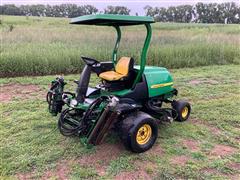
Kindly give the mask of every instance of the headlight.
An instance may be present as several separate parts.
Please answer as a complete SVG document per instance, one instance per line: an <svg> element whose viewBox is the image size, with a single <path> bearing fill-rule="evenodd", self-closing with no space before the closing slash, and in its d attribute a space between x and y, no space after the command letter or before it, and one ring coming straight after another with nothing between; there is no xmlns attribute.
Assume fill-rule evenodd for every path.
<svg viewBox="0 0 240 180"><path fill-rule="evenodd" d="M70 106L73 107L75 107L78 103L76 99L72 99L70 102Z"/></svg>

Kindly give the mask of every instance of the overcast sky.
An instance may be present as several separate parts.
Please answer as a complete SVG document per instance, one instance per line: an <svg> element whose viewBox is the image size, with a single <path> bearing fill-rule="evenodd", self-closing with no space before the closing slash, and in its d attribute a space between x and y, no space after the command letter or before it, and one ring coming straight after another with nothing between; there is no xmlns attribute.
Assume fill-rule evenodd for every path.
<svg viewBox="0 0 240 180"><path fill-rule="evenodd" d="M99 9L101 12L106 6L111 5L115 6L118 5L125 6L131 9L131 14L135 14L136 12L140 15L144 15L144 11L143 8L147 5L153 6L164 7L172 6L186 4L194 4L198 2L210 3L215 2L219 3L226 2L234 2L238 4L240 4L240 0L94 0L44 0L0 0L1 4L14 4L18 5L25 4L23 5L30 4L48 4L52 5L55 4L72 3L80 5L89 4L93 5Z"/></svg>

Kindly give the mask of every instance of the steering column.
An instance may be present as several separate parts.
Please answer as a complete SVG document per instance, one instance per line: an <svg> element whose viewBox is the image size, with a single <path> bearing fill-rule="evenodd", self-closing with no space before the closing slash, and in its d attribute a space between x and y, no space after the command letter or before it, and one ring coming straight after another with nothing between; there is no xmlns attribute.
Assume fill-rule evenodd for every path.
<svg viewBox="0 0 240 180"><path fill-rule="evenodd" d="M77 94L76 99L78 103L83 103L85 99L89 83L92 69L92 67L96 66L100 64L97 60L87 57L83 57L82 55L82 59L85 63L86 64L80 76L80 80L79 80L76 92Z"/></svg>

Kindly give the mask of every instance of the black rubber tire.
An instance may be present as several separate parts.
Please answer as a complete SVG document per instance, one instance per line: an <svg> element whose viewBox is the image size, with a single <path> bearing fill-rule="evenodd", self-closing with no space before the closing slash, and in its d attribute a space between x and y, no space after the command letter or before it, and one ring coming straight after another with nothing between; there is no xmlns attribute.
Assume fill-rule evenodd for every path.
<svg viewBox="0 0 240 180"><path fill-rule="evenodd" d="M175 120L180 122L184 122L184 121L188 120L189 117L191 112L191 106L188 102L179 100L180 101L173 101L172 104L172 108L176 111L177 115L177 118ZM188 113L186 117L184 117L182 116L182 112L185 107L189 108L188 109Z"/></svg>
<svg viewBox="0 0 240 180"><path fill-rule="evenodd" d="M133 152L139 153L144 152L151 148L154 144L158 136L158 127L155 119L149 115L143 112L139 111L140 112L133 113L129 115L124 119L122 121L120 127L120 137L125 147ZM150 138L147 142L146 144L141 145L137 143L136 138L137 133L139 128L143 126L142 125L146 124L150 125L150 126L152 130L152 134Z"/></svg>

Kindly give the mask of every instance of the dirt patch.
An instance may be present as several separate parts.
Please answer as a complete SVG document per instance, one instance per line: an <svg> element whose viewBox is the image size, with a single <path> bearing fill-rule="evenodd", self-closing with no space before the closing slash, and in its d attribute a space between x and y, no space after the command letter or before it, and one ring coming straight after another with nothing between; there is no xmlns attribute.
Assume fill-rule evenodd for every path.
<svg viewBox="0 0 240 180"><path fill-rule="evenodd" d="M238 174L236 175L230 175L227 177L231 180L239 180L240 179L240 175Z"/></svg>
<svg viewBox="0 0 240 180"><path fill-rule="evenodd" d="M69 165L74 161L70 160L63 160L58 162L55 169L46 170L40 179L47 180L53 178L59 179L60 180L64 180L68 179L69 167ZM34 169L32 172L26 173L20 173L16 175L16 178L20 180L26 180L33 179L37 179L36 177L37 173Z"/></svg>
<svg viewBox="0 0 240 180"><path fill-rule="evenodd" d="M217 169L213 168L204 168L200 170L201 173L206 174L217 175L223 178L224 179L235 180L239 180L240 176L239 174L227 174L219 172Z"/></svg>
<svg viewBox="0 0 240 180"><path fill-rule="evenodd" d="M78 163L86 167L91 167L95 168L99 176L104 176L106 173L107 166L109 165L110 161L116 159L125 149L121 143L113 144L109 144L105 143L96 147L96 152L89 155L85 154L81 158L66 160L59 161L54 169L46 170L41 178L45 180L53 178L54 179L55 178L60 180L64 180L68 179L68 175L70 170L71 164ZM20 173L16 175L17 179L23 180L32 179L37 179L35 178L36 174L37 173L33 170L32 172L26 173Z"/></svg>
<svg viewBox="0 0 240 180"><path fill-rule="evenodd" d="M240 80L236 80L235 83L240 85Z"/></svg>
<svg viewBox="0 0 240 180"><path fill-rule="evenodd" d="M95 168L99 175L102 176L106 174L106 169L110 162L111 161L115 159L125 150L122 144L121 143L113 144L103 143L105 144L103 144L96 146L96 152L89 155L84 155L80 158L76 160L78 163L84 166L93 166L93 168Z"/></svg>
<svg viewBox="0 0 240 180"><path fill-rule="evenodd" d="M234 154L237 150L237 149L230 146L218 144L219 145L215 145L215 147L211 150L210 155L215 156L226 156Z"/></svg>
<svg viewBox="0 0 240 180"><path fill-rule="evenodd" d="M214 168L204 168L200 170L202 173L207 174L219 174L218 170Z"/></svg>
<svg viewBox="0 0 240 180"><path fill-rule="evenodd" d="M11 101L15 98L25 99L38 98L42 98L44 97L44 93L42 92L40 87L36 85L30 85L12 84L5 84L7 85L0 86L0 102L6 103Z"/></svg>
<svg viewBox="0 0 240 180"><path fill-rule="evenodd" d="M193 80L189 81L189 84L193 85L197 85L201 83L201 81L199 80Z"/></svg>
<svg viewBox="0 0 240 180"><path fill-rule="evenodd" d="M128 172L122 172L117 175L114 179L117 180L141 180L139 179L144 180L149 180L153 179L145 172L147 171L140 170L136 170L138 171Z"/></svg>
<svg viewBox="0 0 240 180"><path fill-rule="evenodd" d="M197 141L191 140L187 139L189 140L186 139L182 141L183 146L190 150L194 152L199 151L200 147L199 149L199 143Z"/></svg>
<svg viewBox="0 0 240 180"><path fill-rule="evenodd" d="M240 137L235 137L236 140L240 141Z"/></svg>
<svg viewBox="0 0 240 180"><path fill-rule="evenodd" d="M150 178L150 176L154 177L157 173L157 171L156 171L158 168L157 164L154 162L142 160L137 160L134 162L134 166L138 171L147 173Z"/></svg>
<svg viewBox="0 0 240 180"><path fill-rule="evenodd" d="M180 156L176 156L174 157L169 161L173 164L183 166L189 161L187 160L191 160L190 159L188 156L182 155Z"/></svg>
<svg viewBox="0 0 240 180"><path fill-rule="evenodd" d="M192 85L206 84L215 85L219 83L218 81L210 79L194 79L188 82L188 83Z"/></svg>
<svg viewBox="0 0 240 180"><path fill-rule="evenodd" d="M191 122L196 125L202 125L206 127L208 129L209 129L210 132L214 135L218 136L222 134L222 131L220 129L213 125L209 124L208 123L208 122L201 120L196 119L192 119Z"/></svg>
<svg viewBox="0 0 240 180"><path fill-rule="evenodd" d="M51 178L55 178L60 180L64 180L68 179L69 167L70 163L71 165L72 160L68 161L65 160L60 162L57 165L57 166L55 170L50 170L46 171L41 179L46 180L50 179Z"/></svg>
<svg viewBox="0 0 240 180"><path fill-rule="evenodd" d="M0 93L0 101L4 103L5 102L7 102L11 101L11 95L7 94Z"/></svg>
<svg viewBox="0 0 240 180"><path fill-rule="evenodd" d="M234 175L227 176L232 180L239 180L240 179L240 175L238 174Z"/></svg>
<svg viewBox="0 0 240 180"><path fill-rule="evenodd" d="M201 169L200 172L204 175L211 175L224 177L224 174L219 172L217 169L213 168L206 167L206 168Z"/></svg>
<svg viewBox="0 0 240 180"><path fill-rule="evenodd" d="M216 127L215 127L211 125L209 125L208 128L213 135L218 135L216 136L221 135L221 130Z"/></svg>
<svg viewBox="0 0 240 180"><path fill-rule="evenodd" d="M230 168L237 171L240 171L240 163L236 163L235 162L231 163L227 166Z"/></svg>
<svg viewBox="0 0 240 180"><path fill-rule="evenodd" d="M23 173L25 174L21 173L19 173L16 175L16 179L21 180L26 180L35 179L34 176L34 174L32 173Z"/></svg>
<svg viewBox="0 0 240 180"><path fill-rule="evenodd" d="M164 154L164 152L160 145L156 144L154 145L153 146L153 147L147 151L142 154L150 155L159 156L160 156Z"/></svg>

